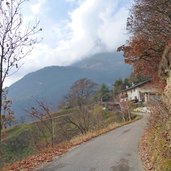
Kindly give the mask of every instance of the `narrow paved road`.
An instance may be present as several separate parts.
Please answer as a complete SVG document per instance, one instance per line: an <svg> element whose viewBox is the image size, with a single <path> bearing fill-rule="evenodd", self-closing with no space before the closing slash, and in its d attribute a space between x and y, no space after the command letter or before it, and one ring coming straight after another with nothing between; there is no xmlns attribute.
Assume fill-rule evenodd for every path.
<svg viewBox="0 0 171 171"><path fill-rule="evenodd" d="M114 130L106 134L99 137L93 139L73 149L69 152L60 157L44 168L38 170L43 171L142 171L142 168L138 153L138 147L139 141L144 129L146 121L146 116L144 118L131 124Z"/></svg>

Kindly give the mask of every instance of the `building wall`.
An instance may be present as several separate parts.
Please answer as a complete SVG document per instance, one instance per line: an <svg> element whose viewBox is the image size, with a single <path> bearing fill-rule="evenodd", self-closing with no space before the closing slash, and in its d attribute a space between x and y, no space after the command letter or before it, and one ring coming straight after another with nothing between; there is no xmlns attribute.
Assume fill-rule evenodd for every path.
<svg viewBox="0 0 171 171"><path fill-rule="evenodd" d="M155 91L154 88L153 89L150 82L145 84L144 84L134 88L127 91L128 97L127 99L130 100L134 100L136 96L138 100L141 101L142 101L141 93L139 92L144 92L144 90L148 90L147 91L151 90L151 92L154 92ZM149 97L148 98L149 95L148 94L144 94L144 100L147 101L148 101Z"/></svg>
<svg viewBox="0 0 171 171"><path fill-rule="evenodd" d="M148 82L146 83L134 88L126 90L125 93L127 93L128 96L124 98L120 98L120 101L134 100L136 98L139 100L137 101L142 101L142 99L146 101L147 102L150 98L151 95L149 94L156 91L152 85L151 82ZM143 93L146 92L148 93Z"/></svg>
<svg viewBox="0 0 171 171"><path fill-rule="evenodd" d="M140 95L139 91L140 93L140 88L138 87L127 91L128 96L128 100L134 100L137 96L137 98L140 102Z"/></svg>

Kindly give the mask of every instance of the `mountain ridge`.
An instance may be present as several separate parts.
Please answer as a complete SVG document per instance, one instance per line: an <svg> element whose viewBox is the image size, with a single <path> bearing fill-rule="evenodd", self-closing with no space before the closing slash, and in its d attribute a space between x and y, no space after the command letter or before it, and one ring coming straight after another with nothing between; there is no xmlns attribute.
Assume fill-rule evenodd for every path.
<svg viewBox="0 0 171 171"><path fill-rule="evenodd" d="M59 105L73 83L79 79L83 78L87 78L99 84L104 83L108 85L112 85L116 79L123 78L127 77L131 72L131 68L127 65L125 65L123 61L123 56L119 55L115 58L116 55L113 53L99 53L101 54L96 54L85 59L81 61L77 62L70 66L49 66L41 69L37 71L32 72L26 75L21 79L9 87L9 92L8 96L13 102L12 108L16 114L16 118L20 118L20 117L25 115L24 109L29 108L36 105L33 99L33 97L39 100L48 102L48 104L52 104L56 110L56 106Z"/></svg>

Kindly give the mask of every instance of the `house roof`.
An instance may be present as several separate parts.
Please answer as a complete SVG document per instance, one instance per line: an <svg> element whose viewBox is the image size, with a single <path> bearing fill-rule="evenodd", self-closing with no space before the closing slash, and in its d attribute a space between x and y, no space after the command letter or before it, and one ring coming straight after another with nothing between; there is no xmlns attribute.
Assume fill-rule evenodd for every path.
<svg viewBox="0 0 171 171"><path fill-rule="evenodd" d="M151 79L146 80L144 81L134 85L130 87L125 89L124 91L127 91L138 87L147 83L151 81Z"/></svg>

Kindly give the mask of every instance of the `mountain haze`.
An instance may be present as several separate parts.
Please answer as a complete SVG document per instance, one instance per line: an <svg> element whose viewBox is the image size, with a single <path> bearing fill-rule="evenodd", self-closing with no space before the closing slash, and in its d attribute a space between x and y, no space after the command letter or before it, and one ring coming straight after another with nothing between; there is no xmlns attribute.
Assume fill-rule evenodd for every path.
<svg viewBox="0 0 171 171"><path fill-rule="evenodd" d="M116 79L127 77L131 73L131 68L123 62L123 58L121 54L107 53L101 53L89 57L70 66L52 66L46 67L35 72L30 73L25 76L20 80L15 83L9 87L8 97L14 101L12 107L15 113L17 119L25 115L24 110L29 108L35 105L34 97L49 104L55 108L62 100L66 94L73 83L77 80L84 78L88 78L99 84L106 83L104 84L112 85Z"/></svg>

